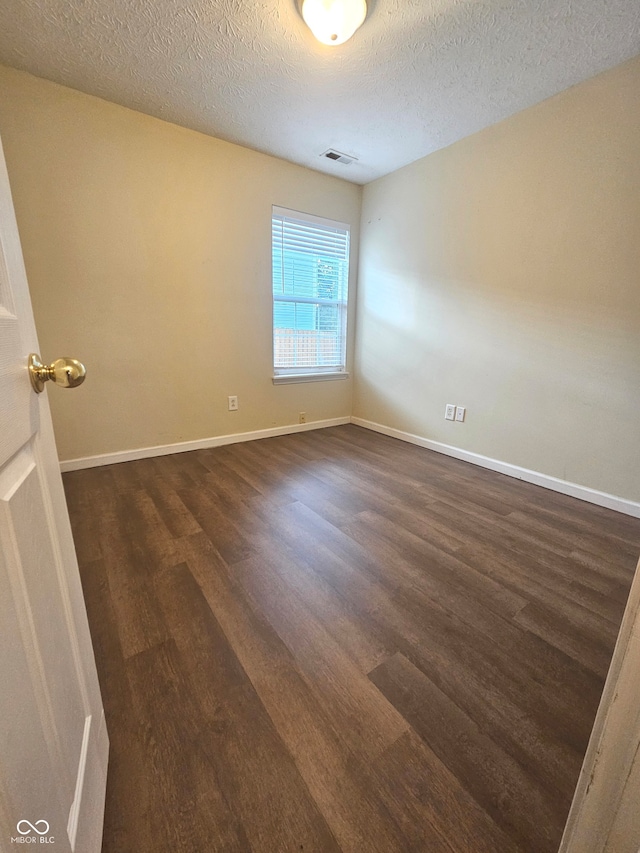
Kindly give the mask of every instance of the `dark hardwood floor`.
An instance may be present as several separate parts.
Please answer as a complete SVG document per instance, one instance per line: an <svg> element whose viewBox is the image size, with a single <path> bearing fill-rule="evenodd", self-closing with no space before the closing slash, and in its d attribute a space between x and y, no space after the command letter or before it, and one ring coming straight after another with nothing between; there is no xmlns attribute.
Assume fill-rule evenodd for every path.
<svg viewBox="0 0 640 853"><path fill-rule="evenodd" d="M349 851L353 853L553 853L558 847L640 550L640 521L349 425L335 428L65 474L65 482L111 741L103 853L269 853Z"/></svg>

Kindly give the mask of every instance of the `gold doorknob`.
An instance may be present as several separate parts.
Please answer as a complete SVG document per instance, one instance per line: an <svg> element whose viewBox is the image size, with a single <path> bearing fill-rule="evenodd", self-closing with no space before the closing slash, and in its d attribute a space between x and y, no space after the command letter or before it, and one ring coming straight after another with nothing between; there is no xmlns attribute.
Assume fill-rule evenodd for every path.
<svg viewBox="0 0 640 853"><path fill-rule="evenodd" d="M80 361L67 357L58 358L48 366L42 363L38 354L31 353L29 357L29 371L31 383L36 393L41 393L44 389L45 382L51 380L57 385L66 388L75 388L84 381L86 374L86 369Z"/></svg>

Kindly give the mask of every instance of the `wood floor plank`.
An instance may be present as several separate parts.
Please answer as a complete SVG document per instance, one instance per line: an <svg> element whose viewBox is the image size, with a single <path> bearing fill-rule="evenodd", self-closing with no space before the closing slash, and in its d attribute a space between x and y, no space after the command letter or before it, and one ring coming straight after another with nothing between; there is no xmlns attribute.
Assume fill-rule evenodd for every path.
<svg viewBox="0 0 640 853"><path fill-rule="evenodd" d="M270 571L277 572L280 578L295 595L316 621L337 643L361 673L366 674L389 656L390 651L371 628L330 585L322 582L305 569L299 552L286 550L281 546L276 549L270 548L268 566Z"/></svg>
<svg viewBox="0 0 640 853"><path fill-rule="evenodd" d="M112 604L106 570L102 560L81 564L81 578L88 616L90 621L93 646L102 690L106 722L110 739L109 775L104 820L104 838L108 850L150 849L149 816L155 805L149 774L145 770L145 752L144 733L135 715L133 699L125 667L125 661L119 636L118 615ZM129 814L130 803L136 801L139 818L131 822Z"/></svg>
<svg viewBox="0 0 640 853"><path fill-rule="evenodd" d="M460 705L472 709L472 716L486 728L495 728L506 741L512 753L534 773L567 796L572 793L581 761L580 755L575 749L560 741L525 712L520 703L531 699L521 695L508 680L477 652L474 634L468 634L469 643L463 641L454 624L448 624L431 611L425 612L412 590L400 592L393 555L386 554L384 565L377 562L379 548L370 553L366 547L302 507L310 521L323 531L325 545L341 559L343 565L327 562L322 572L338 590L343 590L354 606L375 620L387 642L415 661ZM539 710L537 704L529 704L533 711ZM506 695L500 684L508 689L510 695Z"/></svg>
<svg viewBox="0 0 640 853"><path fill-rule="evenodd" d="M350 425L73 472L64 477L111 741L103 853L287 853L300 850L354 853L549 853L558 847L640 547L640 521Z"/></svg>
<svg viewBox="0 0 640 853"><path fill-rule="evenodd" d="M225 466L235 474L239 483L250 486L253 491L261 495L269 494L271 500L275 503L289 502L292 498L279 481L270 475L265 475L254 467L239 451L238 445L215 448Z"/></svg>
<svg viewBox="0 0 640 853"><path fill-rule="evenodd" d="M504 831L527 850L552 853L557 850L557 839L562 832L566 815L566 805L554 794L537 786L520 764L516 761L418 669L401 654L396 654L370 674L370 678L411 724L415 731L465 786L470 793Z"/></svg>
<svg viewBox="0 0 640 853"><path fill-rule="evenodd" d="M581 566L579 561L571 558L558 558L550 564L545 559L538 559L533 555L513 552L489 542L487 538L475 537L456 553L461 560L517 592L529 601L536 601L562 612L566 609L574 609L579 613L585 610L601 617L615 626L619 625L626 601L627 585L604 578L599 585L589 576L579 576ZM589 613L583 613L584 619L589 619Z"/></svg>
<svg viewBox="0 0 640 853"><path fill-rule="evenodd" d="M269 853L273 850L314 850L331 852L340 850L248 677L186 565L163 572L155 578L155 586L180 657L178 663L181 683L179 694L170 696L171 701L180 704L182 724L193 716L195 741L187 746L191 752L200 754L209 764L226 803L231 805L247 838L248 848L259 853ZM187 711L191 701L196 707L193 715Z"/></svg>
<svg viewBox="0 0 640 853"><path fill-rule="evenodd" d="M105 554L103 558L108 582L110 600L117 619L117 627L124 656L128 658L160 643L168 638L166 626L152 590L151 582L154 566L151 560L141 556L133 546L129 547L123 539L114 535L108 539L102 538L102 548Z"/></svg>
<svg viewBox="0 0 640 853"><path fill-rule="evenodd" d="M344 729L354 741L354 748L363 756L373 758L407 730L406 723L390 704L380 695L329 632L312 614L274 567L272 554L263 554L234 566L236 578L252 601L259 602L262 610L295 657L298 668L317 692L319 703L325 706L335 725ZM281 554L274 559L283 559Z"/></svg>
<svg viewBox="0 0 640 853"><path fill-rule="evenodd" d="M226 464L218 449L208 449L201 452L201 462L208 469L208 474L198 479L197 486L206 481L210 491L220 499L234 501L250 499L262 493L243 478L233 469ZM190 486L197 485L193 482Z"/></svg>
<svg viewBox="0 0 640 853"><path fill-rule="evenodd" d="M448 611L471 628L475 643L470 643L472 656L479 651L507 673L515 691L523 691L523 695L530 694L531 704L524 706L539 719L556 728L560 735L570 733L570 742L579 749L583 749L591 727L585 724L580 704L590 695L596 703L601 689L601 681L575 669L570 670L564 657L555 653L555 644L546 643L546 639L517 629L518 615L528 602L520 596L507 596L508 589L495 584L487 588L478 583L477 575L464 563L450 555L434 553L433 548L393 525L390 532L385 522L374 514L362 514L361 519L366 515L366 536L373 542L403 543L409 550L398 549L397 553L417 557L416 563L424 568L421 580L414 588L427 595L439 610ZM422 603L426 614L429 606ZM438 624L443 624L438 613ZM354 528L352 524L349 529L353 534ZM557 691L561 688L560 699Z"/></svg>
<svg viewBox="0 0 640 853"><path fill-rule="evenodd" d="M562 705L555 694L560 676L566 680L566 661L538 638L520 631L503 620L493 618L483 610L483 599L475 594L472 582L468 594L458 586L454 576L454 586L449 586L431 560L428 575L431 583L427 588L437 602L437 606L454 608L458 616L466 614L474 629L486 633L500 648L498 655L511 674L515 662L526 672L521 685L527 687L526 680L537 674L542 690L536 692L534 702L542 707L549 704L549 691L553 692L549 714L577 738L581 747L589 732L589 727L580 726L581 711L576 709L576 699L584 700L585 694L598 696L601 685L598 680L585 677L573 678L575 690L567 690L567 701ZM294 504L275 514L267 515L278 532L278 539L284 539L296 547L300 567L310 547L317 548L319 543L313 534L313 528L305 526L305 514ZM527 603L522 599L513 596L512 608L506 612L507 617L516 613ZM318 580L308 588L322 590L322 582ZM452 568L452 561L443 554L448 569ZM375 532L367 531L368 537L375 543ZM491 590L497 599L501 590ZM291 518L287 529L282 523ZM497 613L505 609L496 604ZM296 577L298 573L292 570L289 576ZM519 679L515 679L515 686L520 687ZM364 619L360 619L358 624L365 625ZM471 583L474 578L467 572ZM457 570L465 566L453 566Z"/></svg>
<svg viewBox="0 0 640 853"><path fill-rule="evenodd" d="M582 549L595 554L606 556L609 560L613 559L616 563L625 564L629 561L637 561L637 547L634 543L611 532L605 534L591 525L583 525L571 524L563 515L546 513L543 519L540 514L524 509L509 513L507 521L512 529L534 533L545 541L550 541L566 549L570 553L578 541Z"/></svg>
<svg viewBox="0 0 640 853"><path fill-rule="evenodd" d="M448 599L455 608L466 598L483 608L510 619L525 606L527 600L480 572L475 571L452 555L424 540L399 524L376 512L366 511L359 514L356 521L345 528L351 536L356 529L363 531L363 536L358 539L362 542L368 536L375 537L376 542L388 545L397 554L405 558L408 565L417 569L414 575L416 585L427 585L436 598L444 604Z"/></svg>
<svg viewBox="0 0 640 853"><path fill-rule="evenodd" d="M65 483L65 493L72 523L76 552L80 563L89 563L100 558L102 554L96 530L96 519L91 507L97 504L88 488L78 487L70 474ZM80 519L84 519L82 523L78 523ZM75 475L79 472L71 472Z"/></svg>
<svg viewBox="0 0 640 853"><path fill-rule="evenodd" d="M622 589L624 593L629 587L633 578L635 570L634 560L630 559L621 564L582 549L577 547L570 552L570 557L588 570L596 573L617 583Z"/></svg>
<svg viewBox="0 0 640 853"><path fill-rule="evenodd" d="M604 683L611 659L611 647L615 642L615 637L608 645L606 640L594 640L591 635L578 637L575 632L567 629L570 624L567 615L562 615L530 602L515 618L516 622L579 662L601 677Z"/></svg>
<svg viewBox="0 0 640 853"><path fill-rule="evenodd" d="M529 540L519 538L514 532L506 534L502 527L491 528L484 522L450 507L443 511L441 506L432 505L429 511L439 518L448 517L461 529L465 529L470 539L464 550L471 558L483 548L494 551L498 559L508 566L526 566L529 570L526 574L527 581L535 583L538 579L548 579L550 588L565 594L565 600L558 599L559 609L571 610L573 600L578 599L585 603L574 608L575 620L583 620L585 629L589 631L589 622L594 632L594 639L599 640L604 632L604 639L611 640L616 631L606 620L597 621L592 597L587 590L582 591L578 582L574 579L577 572L575 566L568 569L569 554L564 552L555 552L545 547L534 548Z"/></svg>
<svg viewBox="0 0 640 853"><path fill-rule="evenodd" d="M413 731L409 731L374 762L370 772L376 780L380 797L401 826L408 841L407 850L432 850L425 832L426 825L430 825L446 839L453 851L467 851L471 853L521 853L521 846L507 836L490 816L462 786L459 780Z"/></svg>
<svg viewBox="0 0 640 853"><path fill-rule="evenodd" d="M302 674L292 653L272 627L259 607L249 601L216 551L201 537L190 537L188 545L189 565L211 607L282 738L293 757L309 789L344 851L402 852L408 850L405 836L378 800L376 793L353 750L351 733L335 726L318 700L318 695ZM434 853L450 847L431 831L426 834Z"/></svg>
<svg viewBox="0 0 640 853"><path fill-rule="evenodd" d="M169 535L173 539L201 532L201 528L191 512L187 508L180 499L175 489L171 488L168 484L155 480L145 491L154 506L157 514ZM183 484L180 488L184 488Z"/></svg>
<svg viewBox="0 0 640 853"><path fill-rule="evenodd" d="M138 746L136 757L141 764L135 775L140 790L133 795L146 806L136 818L136 830L141 840L142 850L175 851L182 853L203 849L242 851L250 849L244 826L234 809L224 795L214 765L198 740L204 725L198 714L197 695L185 669L185 661L174 641L170 639L127 660L126 667L136 714L132 728L137 728L137 738L132 740L132 746Z"/></svg>
<svg viewBox="0 0 640 853"><path fill-rule="evenodd" d="M232 517L224 511L224 506L205 490L199 487L193 487L179 491L179 498L226 561L232 563L249 558L254 552L252 546Z"/></svg>
<svg viewBox="0 0 640 853"><path fill-rule="evenodd" d="M497 662L502 661L515 685L518 675L512 671L514 662L527 669L530 664L543 672L548 668L550 651L546 646L527 643L527 636L513 626L512 621L528 602L523 597L508 594L508 590L495 584L483 588L476 575L462 562L447 554L439 554L424 543L410 540L407 534L392 527L391 536L384 522L371 514L362 514L357 523L346 526L343 530L363 546L368 542L374 545L376 553L384 555L385 564L392 562L395 570L394 575L405 579L404 589L396 589L396 597L410 590L413 600L409 606L421 608L443 630L453 629L464 630L462 624L471 628L476 642L469 647L482 648L483 654ZM466 589L463 581L465 569L468 583ZM384 578L383 571L378 570L379 577Z"/></svg>
<svg viewBox="0 0 640 853"><path fill-rule="evenodd" d="M125 543L132 546L133 553L137 555L141 563L149 564L153 570L178 564L182 559L179 549L179 544L160 513L147 488L141 490L131 489L124 493L119 500L117 513ZM192 521L192 530L197 528Z"/></svg>

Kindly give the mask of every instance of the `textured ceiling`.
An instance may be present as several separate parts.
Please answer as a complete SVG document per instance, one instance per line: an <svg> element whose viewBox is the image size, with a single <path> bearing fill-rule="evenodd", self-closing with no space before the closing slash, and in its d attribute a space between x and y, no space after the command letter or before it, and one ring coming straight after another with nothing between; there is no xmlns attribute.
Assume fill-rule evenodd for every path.
<svg viewBox="0 0 640 853"><path fill-rule="evenodd" d="M636 0L372 0L367 20L351 41L337 48L317 44L299 16L295 0L5 0L0 5L0 62L158 117L363 184L517 112L640 52L640 2ZM359 159L348 167L318 157L330 146Z"/></svg>

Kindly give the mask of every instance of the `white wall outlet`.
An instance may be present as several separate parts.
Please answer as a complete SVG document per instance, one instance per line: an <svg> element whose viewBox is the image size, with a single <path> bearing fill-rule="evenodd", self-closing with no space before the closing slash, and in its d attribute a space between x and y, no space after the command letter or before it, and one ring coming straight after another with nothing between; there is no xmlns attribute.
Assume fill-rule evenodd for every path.
<svg viewBox="0 0 640 853"><path fill-rule="evenodd" d="M238 397L234 395L228 397L228 411L238 411Z"/></svg>
<svg viewBox="0 0 640 853"><path fill-rule="evenodd" d="M299 424L305 424L306 422L306 412L300 412L299 415Z"/></svg>
<svg viewBox="0 0 640 853"><path fill-rule="evenodd" d="M456 408L454 404L447 404L445 408L445 419L450 420L454 420L455 416Z"/></svg>
<svg viewBox="0 0 640 853"><path fill-rule="evenodd" d="M455 420L459 422L464 422L466 410L465 407L457 406L455 414Z"/></svg>

